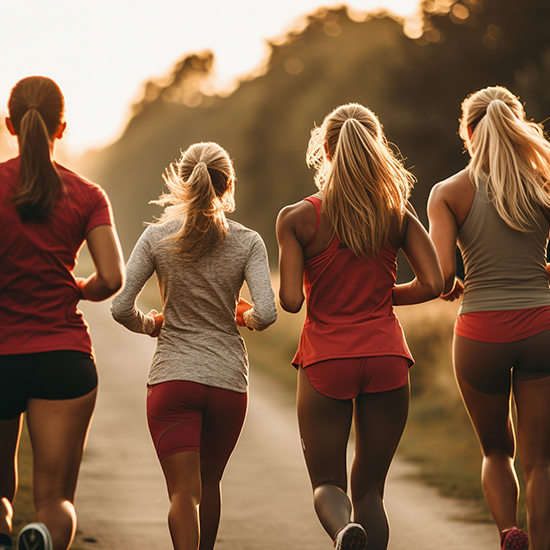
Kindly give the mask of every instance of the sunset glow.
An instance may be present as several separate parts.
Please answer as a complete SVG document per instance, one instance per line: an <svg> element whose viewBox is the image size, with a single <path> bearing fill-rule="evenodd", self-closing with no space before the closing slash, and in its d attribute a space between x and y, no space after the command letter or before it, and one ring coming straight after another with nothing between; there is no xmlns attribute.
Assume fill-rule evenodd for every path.
<svg viewBox="0 0 550 550"><path fill-rule="evenodd" d="M140 97L143 83L148 79L161 77L168 73L175 62L186 54L210 49L215 53L215 85L220 89L230 89L234 82L259 67L267 52L266 40L272 40L282 35L306 14L314 11L323 4L316 0L280 0L276 2L260 2L253 0L166 0L50 0L46 2L35 0L0 0L2 30L0 37L0 112L4 112L10 90L20 78L33 74L47 75L58 82L66 97L68 129L64 145L67 154L78 154L89 148L102 146L117 138L128 119L131 104ZM417 9L418 0L350 0L349 4L353 10L367 11L385 8L403 17L412 17ZM325 5L336 6L342 2L326 2Z"/></svg>

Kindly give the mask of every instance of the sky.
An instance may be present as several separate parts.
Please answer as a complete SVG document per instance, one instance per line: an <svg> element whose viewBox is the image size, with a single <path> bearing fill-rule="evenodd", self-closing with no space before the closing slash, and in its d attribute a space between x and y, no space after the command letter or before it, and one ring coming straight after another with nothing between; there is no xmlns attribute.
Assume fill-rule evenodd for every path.
<svg viewBox="0 0 550 550"><path fill-rule="evenodd" d="M128 121L132 104L140 98L144 81L168 75L174 64L187 54L208 49L215 53L215 84L220 89L230 90L236 80L260 67L268 52L266 41L276 39L298 24L304 16L322 6L339 6L344 1L300 0L0 0L0 113L4 115L11 88L20 78L35 74L48 76L57 82L65 95L67 128L62 144L66 155L79 155L88 149L101 147L117 139ZM354 10L366 11L384 8L404 18L414 17L418 10L418 0L350 0L346 3Z"/></svg>

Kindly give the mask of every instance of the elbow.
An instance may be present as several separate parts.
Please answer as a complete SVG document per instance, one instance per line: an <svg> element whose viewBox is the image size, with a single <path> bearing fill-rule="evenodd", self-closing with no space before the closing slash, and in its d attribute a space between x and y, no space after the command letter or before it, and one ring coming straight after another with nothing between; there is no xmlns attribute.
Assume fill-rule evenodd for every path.
<svg viewBox="0 0 550 550"><path fill-rule="evenodd" d="M110 297L117 293L123 287L124 281L123 273L119 272L108 277L101 277L100 280L101 287L106 298Z"/></svg>
<svg viewBox="0 0 550 550"><path fill-rule="evenodd" d="M121 305L118 300L116 296L111 303L110 310L111 315L114 320L119 323L121 323L121 320L123 316L122 313Z"/></svg>
<svg viewBox="0 0 550 550"><path fill-rule="evenodd" d="M445 287L445 282L443 276L441 276L438 280L433 282L431 286L432 297L435 298L439 297L444 291Z"/></svg>
<svg viewBox="0 0 550 550"><path fill-rule="evenodd" d="M254 328L258 331L263 331L276 322L277 318L277 311L274 305L272 312L271 310L267 315L263 316L262 321Z"/></svg>
<svg viewBox="0 0 550 550"><path fill-rule="evenodd" d="M298 313L301 309L303 302L303 296L300 298L294 298L294 299L287 297L279 296L280 306L286 311L290 313Z"/></svg>
<svg viewBox="0 0 550 550"><path fill-rule="evenodd" d="M439 297L444 291L446 283L443 273L441 269L439 269L438 272L429 283L429 286L433 299ZM453 277L454 279L454 274Z"/></svg>

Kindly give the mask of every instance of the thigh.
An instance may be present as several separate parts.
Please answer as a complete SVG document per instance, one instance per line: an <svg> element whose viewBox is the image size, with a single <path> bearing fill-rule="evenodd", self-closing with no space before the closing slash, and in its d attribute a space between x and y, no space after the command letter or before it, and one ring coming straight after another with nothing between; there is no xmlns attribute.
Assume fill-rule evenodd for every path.
<svg viewBox="0 0 550 550"><path fill-rule="evenodd" d="M544 331L534 336L527 338L516 343L518 347L518 358L514 366L514 386L518 381L529 380L539 380L550 376L550 331Z"/></svg>
<svg viewBox="0 0 550 550"><path fill-rule="evenodd" d="M407 421L410 397L408 380L406 384L397 389L385 392L364 394L358 397L355 401L354 423L355 433L355 449L352 474L352 491L355 496L368 490L377 489L382 495L386 477Z"/></svg>
<svg viewBox="0 0 550 550"><path fill-rule="evenodd" d="M248 401L248 396L247 392L242 393L220 388L208 387L208 396L206 405L203 412L203 421L201 435L201 463L214 462L220 465L227 463L239 439L246 416Z"/></svg>
<svg viewBox="0 0 550 550"><path fill-rule="evenodd" d="M53 496L65 498L73 503L78 474L96 398L97 389L84 396L73 399L58 400L30 399L27 408L27 423L33 451L33 488L36 502Z"/></svg>
<svg viewBox="0 0 550 550"><path fill-rule="evenodd" d="M199 453L195 451L185 451L172 454L165 457L160 461L165 478L167 486L168 493L170 497L176 494L184 494L189 495L196 500L197 504L200 502L201 488Z"/></svg>
<svg viewBox="0 0 550 550"><path fill-rule="evenodd" d="M346 464L347 448L353 413L353 401L330 398L323 395L313 388L304 369L300 368L298 372L298 385L297 402L298 420L304 455L313 487L328 483L336 485L344 491L347 491L347 469Z"/></svg>
<svg viewBox="0 0 550 550"><path fill-rule="evenodd" d="M518 438L521 458L524 469L528 471L537 464L550 464L550 375L542 379L522 379L514 381L514 393L517 410Z"/></svg>
<svg viewBox="0 0 550 550"><path fill-rule="evenodd" d="M484 394L488 394L506 396L510 395L512 378L511 374L512 369L518 358L518 343L487 343L455 335L453 341L453 361L456 374L472 388Z"/></svg>
<svg viewBox="0 0 550 550"><path fill-rule="evenodd" d="M465 405L478 438L484 456L488 456L493 451L503 452L512 458L515 453L515 439L511 416L511 393L501 395L486 393L477 390L462 378L460 374L456 372L457 383Z"/></svg>
<svg viewBox="0 0 550 550"><path fill-rule="evenodd" d="M147 391L147 419L150 432L159 460L176 453L192 451L199 452L200 448L203 413L207 398L207 386L193 382L175 380L148 386Z"/></svg>

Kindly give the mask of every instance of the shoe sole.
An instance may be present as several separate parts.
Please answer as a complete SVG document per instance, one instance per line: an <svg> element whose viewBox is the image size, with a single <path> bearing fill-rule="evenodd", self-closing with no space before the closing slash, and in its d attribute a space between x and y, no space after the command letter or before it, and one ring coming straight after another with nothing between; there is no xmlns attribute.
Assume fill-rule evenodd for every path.
<svg viewBox="0 0 550 550"><path fill-rule="evenodd" d="M340 548L342 550L365 550L367 543L367 538L366 533L362 527L358 526L351 526L345 530L342 536Z"/></svg>
<svg viewBox="0 0 550 550"><path fill-rule="evenodd" d="M24 527L17 538L17 550L53 550L50 534L45 525L38 523L31 523Z"/></svg>

